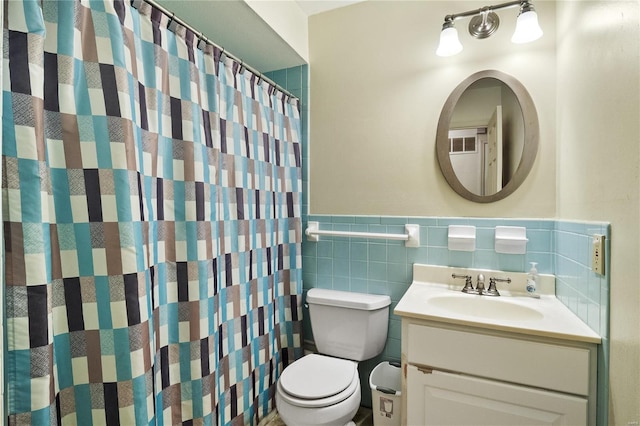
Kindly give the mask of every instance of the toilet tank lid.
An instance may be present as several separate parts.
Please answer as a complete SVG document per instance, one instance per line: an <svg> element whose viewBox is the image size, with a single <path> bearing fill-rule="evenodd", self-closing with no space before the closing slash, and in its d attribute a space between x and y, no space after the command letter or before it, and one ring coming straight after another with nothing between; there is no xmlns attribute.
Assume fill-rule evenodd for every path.
<svg viewBox="0 0 640 426"><path fill-rule="evenodd" d="M311 304L324 305L364 310L374 310L383 308L389 306L391 302L390 296L384 295L378 295L343 291L324 289L313 288L307 292L306 303Z"/></svg>

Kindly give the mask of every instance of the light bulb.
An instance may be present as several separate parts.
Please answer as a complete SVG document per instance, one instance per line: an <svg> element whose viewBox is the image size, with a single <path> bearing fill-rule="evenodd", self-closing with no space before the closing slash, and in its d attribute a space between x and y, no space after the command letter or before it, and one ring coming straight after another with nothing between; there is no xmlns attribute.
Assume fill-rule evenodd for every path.
<svg viewBox="0 0 640 426"><path fill-rule="evenodd" d="M463 48L459 40L457 31L452 25L445 28L441 31L439 45L436 52L437 56L451 56L456 54L460 52Z"/></svg>
<svg viewBox="0 0 640 426"><path fill-rule="evenodd" d="M543 32L539 25L537 14L534 10L530 10L521 13L517 18L516 28L511 40L514 43L527 43L536 40L542 36Z"/></svg>

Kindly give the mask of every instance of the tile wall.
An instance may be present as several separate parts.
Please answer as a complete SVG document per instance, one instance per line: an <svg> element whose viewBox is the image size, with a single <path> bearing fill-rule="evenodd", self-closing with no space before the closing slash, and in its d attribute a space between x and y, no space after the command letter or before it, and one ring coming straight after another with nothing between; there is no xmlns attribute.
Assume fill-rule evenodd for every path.
<svg viewBox="0 0 640 426"><path fill-rule="evenodd" d="M600 276L591 271L591 247L593 234L605 235L609 242L609 224L603 223L525 219L444 218L357 216L324 216L312 215L304 219L304 227L308 221L318 221L321 229L344 231L390 233L404 233L404 223L420 224L421 242L419 248L406 248L402 241L336 237L321 237L319 242L303 241L303 269L304 289L319 287L389 295L394 303L399 301L411 282L412 263L421 263L448 266L493 269L506 271L525 272L529 269L529 262L536 261L539 272L557 275L556 288L557 297L597 333L606 336L608 328L608 275ZM497 225L522 226L527 229L527 253L522 255L500 254L494 251L494 230ZM449 251L447 236L448 226L455 224L474 225L477 231L476 250L472 252ZM385 356L399 360L399 341L399 334L391 333ZM392 317L392 323L400 319Z"/></svg>

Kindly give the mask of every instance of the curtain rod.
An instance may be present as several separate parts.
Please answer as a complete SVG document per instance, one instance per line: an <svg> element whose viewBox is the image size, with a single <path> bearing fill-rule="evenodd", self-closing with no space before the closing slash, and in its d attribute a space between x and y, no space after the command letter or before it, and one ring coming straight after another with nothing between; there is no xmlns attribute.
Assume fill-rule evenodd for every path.
<svg viewBox="0 0 640 426"><path fill-rule="evenodd" d="M224 55L241 64L241 69L244 68L250 71L260 79L265 81L290 98L297 99L299 98L279 85L274 81L263 75L263 73L247 64L242 60L224 49L224 47L218 45L206 37L203 32L197 30L179 17L175 15L175 13L167 9L154 0L131 0L131 5L137 9L140 4L144 2L157 9L173 21L194 33L199 40L211 45L221 50Z"/></svg>

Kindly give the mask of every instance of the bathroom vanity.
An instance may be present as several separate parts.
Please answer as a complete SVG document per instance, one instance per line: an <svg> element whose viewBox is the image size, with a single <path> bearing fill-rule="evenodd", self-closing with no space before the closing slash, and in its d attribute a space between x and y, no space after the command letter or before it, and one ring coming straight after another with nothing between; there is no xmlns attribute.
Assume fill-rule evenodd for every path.
<svg viewBox="0 0 640 426"><path fill-rule="evenodd" d="M601 338L553 296L553 277L547 275L539 299L529 298L519 291L525 284L525 274L438 267L414 264L414 281L394 311L402 320L403 405L402 425L494 425L537 424L596 425L597 348ZM500 289L500 297L472 295L460 292L462 285L450 277L452 272L471 275L481 272L486 276L508 276L513 281L507 288Z"/></svg>

